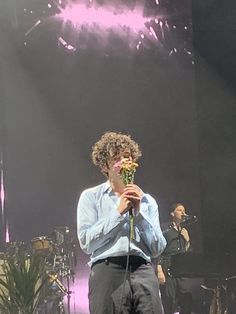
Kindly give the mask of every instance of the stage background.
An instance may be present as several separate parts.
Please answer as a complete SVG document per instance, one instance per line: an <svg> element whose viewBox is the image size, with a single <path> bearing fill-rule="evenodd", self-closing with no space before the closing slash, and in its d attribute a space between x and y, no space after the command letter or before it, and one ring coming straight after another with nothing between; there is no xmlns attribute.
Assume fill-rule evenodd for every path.
<svg viewBox="0 0 236 314"><path fill-rule="evenodd" d="M191 226L192 245L195 252L201 252L203 247L208 251L222 251L226 237L230 238L235 226L233 187L235 164L235 150L232 145L235 132L234 97L230 88L209 65L199 48L207 42L203 41L202 28L198 25L204 25L204 19L199 21L196 15L207 7L200 5L195 9L196 52L193 56L191 1L161 1L158 6L149 0L144 3L143 14L154 15L161 11L167 18L170 28L164 40L160 35L161 46L147 40L142 51L130 50L129 45L114 34L110 35L108 46L99 46L90 33L82 49L78 48L74 51L69 51L57 41L62 32L61 23L45 19L36 26L45 9L49 16L46 3L23 1L1 4L0 17L1 25L0 72L1 86L1 140L2 168L4 172L5 202L5 212L9 228L10 241L23 241L29 244L34 237L51 234L56 226L68 226L76 248L77 265L75 283L71 284L73 293L71 303L74 313L87 313L87 295L88 257L80 251L76 236L76 205L81 191L104 180L98 169L93 166L91 160L91 147L104 131L111 130L130 133L140 144L143 154L135 180L143 189L155 197L159 205L161 223L169 220L169 207L172 202L184 202L188 213L199 218L198 223ZM228 228L221 232L222 216ZM228 242L227 253L233 249L234 243Z"/></svg>

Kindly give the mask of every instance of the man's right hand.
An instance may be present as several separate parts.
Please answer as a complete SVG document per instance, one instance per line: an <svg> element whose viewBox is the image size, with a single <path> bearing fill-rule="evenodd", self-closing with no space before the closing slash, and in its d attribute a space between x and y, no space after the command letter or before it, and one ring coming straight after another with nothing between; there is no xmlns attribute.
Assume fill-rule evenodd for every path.
<svg viewBox="0 0 236 314"><path fill-rule="evenodd" d="M158 271L157 274L158 279L160 284L163 285L161 284L165 284L166 280L165 275L163 271Z"/></svg>
<svg viewBox="0 0 236 314"><path fill-rule="evenodd" d="M129 211L129 209L133 208L132 207L132 203L127 197L122 194L120 197L120 203L118 207L118 210L121 215L122 215Z"/></svg>
<svg viewBox="0 0 236 314"><path fill-rule="evenodd" d="M121 194L120 199L120 203L118 207L118 210L122 215L129 211L129 208L130 210L133 206L136 210L139 210L141 198L143 193L141 189L136 185L132 184L128 184L125 188L123 193Z"/></svg>

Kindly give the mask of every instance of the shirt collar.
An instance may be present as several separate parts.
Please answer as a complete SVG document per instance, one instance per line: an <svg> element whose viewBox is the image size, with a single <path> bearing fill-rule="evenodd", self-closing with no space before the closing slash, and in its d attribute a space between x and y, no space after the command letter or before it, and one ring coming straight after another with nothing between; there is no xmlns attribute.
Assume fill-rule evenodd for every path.
<svg viewBox="0 0 236 314"><path fill-rule="evenodd" d="M112 190L109 180L108 179L105 183L104 187L103 194L108 193L110 193Z"/></svg>

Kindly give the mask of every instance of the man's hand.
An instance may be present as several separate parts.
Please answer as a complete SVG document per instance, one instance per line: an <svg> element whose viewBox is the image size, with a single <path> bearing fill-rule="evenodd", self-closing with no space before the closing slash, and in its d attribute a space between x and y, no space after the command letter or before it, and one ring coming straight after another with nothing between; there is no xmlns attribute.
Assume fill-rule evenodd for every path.
<svg viewBox="0 0 236 314"><path fill-rule="evenodd" d="M125 188L120 198L120 203L118 207L118 212L119 210L120 214L124 214L129 211L129 209L133 208L137 210L139 210L140 206L140 202L143 194L142 190L136 185L132 184L128 184Z"/></svg>
<svg viewBox="0 0 236 314"><path fill-rule="evenodd" d="M141 209L140 208L140 202L143 195L143 191L136 185L132 184L129 184L125 187L123 195L132 203L132 207L137 210Z"/></svg>
<svg viewBox="0 0 236 314"><path fill-rule="evenodd" d="M182 227L181 234L184 238L187 243L188 241L189 243L190 239L187 229L183 228Z"/></svg>
<svg viewBox="0 0 236 314"><path fill-rule="evenodd" d="M118 207L118 210L121 215L122 215L129 211L129 209L133 208L132 207L132 203L125 195L124 197L124 192L120 197L120 203Z"/></svg>
<svg viewBox="0 0 236 314"><path fill-rule="evenodd" d="M160 264L159 266L158 264L156 272L158 279L159 283L161 284L165 284L166 280L165 275Z"/></svg>

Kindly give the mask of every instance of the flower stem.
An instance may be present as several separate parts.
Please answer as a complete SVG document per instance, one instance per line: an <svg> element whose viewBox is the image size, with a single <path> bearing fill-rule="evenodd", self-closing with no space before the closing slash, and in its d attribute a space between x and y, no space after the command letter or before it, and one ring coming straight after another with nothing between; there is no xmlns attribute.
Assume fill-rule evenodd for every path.
<svg viewBox="0 0 236 314"><path fill-rule="evenodd" d="M134 238L134 217L132 213L130 216L130 240L132 241Z"/></svg>

